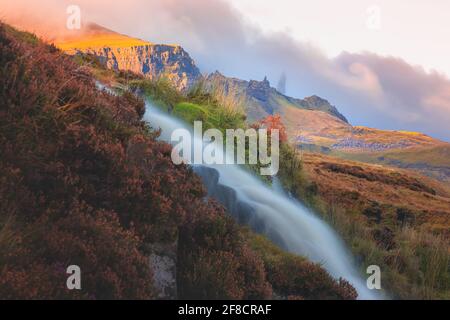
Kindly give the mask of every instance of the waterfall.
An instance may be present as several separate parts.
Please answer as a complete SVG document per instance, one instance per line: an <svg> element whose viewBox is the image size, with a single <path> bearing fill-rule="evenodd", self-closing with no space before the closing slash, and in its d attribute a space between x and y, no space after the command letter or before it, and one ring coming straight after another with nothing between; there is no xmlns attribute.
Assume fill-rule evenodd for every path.
<svg viewBox="0 0 450 320"><path fill-rule="evenodd" d="M237 165L195 165L194 170L202 179L208 191L209 196L213 197L220 201L235 218L241 223L247 224L257 232L265 234L275 243L287 251L304 256L314 262L319 263L335 278L343 277L352 284L358 292L360 299L379 299L383 298L381 294L367 288L365 279L360 275L354 263L353 258L343 242L330 226L299 202L291 198L278 188L274 189L268 186L251 174ZM160 139L170 143L171 134L174 130L182 128L192 131L190 127L179 120L157 109L147 101L145 119L153 128L162 130Z"/></svg>

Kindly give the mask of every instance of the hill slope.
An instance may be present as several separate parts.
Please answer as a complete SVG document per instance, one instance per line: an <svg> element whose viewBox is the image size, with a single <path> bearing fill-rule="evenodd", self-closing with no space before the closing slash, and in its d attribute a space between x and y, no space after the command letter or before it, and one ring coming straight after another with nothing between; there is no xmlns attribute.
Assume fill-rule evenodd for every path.
<svg viewBox="0 0 450 320"><path fill-rule="evenodd" d="M216 71L206 78L206 84L209 89L220 90L222 95L230 96L244 105L244 110L250 122L259 120L273 114L280 114L285 125L289 140L304 151L317 152L346 159L379 164L413 170L446 183L450 186L450 144L417 132L391 131L375 129L359 126L352 126L338 110L327 101L317 96L308 97L304 99L295 99L282 94L272 87L266 78L262 81L246 81L234 78L228 78Z"/></svg>
<svg viewBox="0 0 450 320"><path fill-rule="evenodd" d="M100 48L106 46L113 48L122 48L147 45L152 45L152 43L147 41L142 40L123 35L93 23L89 23L79 31L74 31L74 33L69 36L53 38L53 42L62 50L69 53L73 53L78 50L82 50L90 48Z"/></svg>
<svg viewBox="0 0 450 320"><path fill-rule="evenodd" d="M352 126L341 122L337 122L324 115L317 115L312 119L299 111L291 109L287 111L286 122L290 133L294 132L293 128L297 129L291 138L298 147L306 151L317 152L345 159L378 164L412 170L441 181L450 186L450 144L433 138L424 134L416 132L394 131L382 130L358 126Z"/></svg>
<svg viewBox="0 0 450 320"><path fill-rule="evenodd" d="M282 163L279 177L285 187L294 196L313 208L338 231L351 249L357 260L365 267L375 264L382 269L382 285L394 298L407 299L448 299L450 295L450 272L448 268L450 259L450 189L441 183L407 170L346 160L315 153L301 153L300 170L295 168L291 153Z"/></svg>
<svg viewBox="0 0 450 320"><path fill-rule="evenodd" d="M217 71L206 77L206 85L211 88L215 89L224 90L223 94L233 96L237 100L245 100L245 110L250 121L257 121L268 116L276 113L283 114L283 110L290 107L305 110L323 111L347 123L346 118L333 106L327 101L319 97L315 96L308 97L304 99L296 99L282 94L272 87L266 78L262 81L253 80L249 81L226 77Z"/></svg>
<svg viewBox="0 0 450 320"><path fill-rule="evenodd" d="M170 156L172 147L156 140L158 135L141 120L144 110L143 101L128 92L117 96L97 89L96 80L90 72L93 64L66 55L51 46L44 45L35 37L0 24L0 185L0 299L140 299L163 298L202 299L261 299L294 296L307 299L352 299L356 297L354 289L344 280L334 280L321 266L273 247L267 240L241 229L215 201L205 200L206 193L198 177L186 165L174 166ZM69 291L66 286L68 265L78 265L82 271L82 290ZM160 281L162 272L166 281Z"/></svg>

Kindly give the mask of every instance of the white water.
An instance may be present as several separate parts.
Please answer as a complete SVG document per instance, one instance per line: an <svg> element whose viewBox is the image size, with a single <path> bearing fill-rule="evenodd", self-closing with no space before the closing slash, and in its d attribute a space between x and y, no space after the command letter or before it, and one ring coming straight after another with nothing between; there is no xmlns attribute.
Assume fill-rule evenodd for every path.
<svg viewBox="0 0 450 320"><path fill-rule="evenodd" d="M336 280L340 277L344 278L352 284L358 292L360 299L379 299L383 296L367 288L366 282L358 272L353 262L353 258L338 235L328 225L300 203L292 199L278 188L272 189L244 170L237 165L210 165L206 166L195 166L194 169L203 179L210 195L222 202L227 208L240 222L249 224L256 231L265 233L268 237L288 251L308 257L312 261L320 263ZM188 126L179 120L161 111L147 102L145 118L153 128L162 130L160 139L170 143L170 138L173 131L182 128L192 131Z"/></svg>

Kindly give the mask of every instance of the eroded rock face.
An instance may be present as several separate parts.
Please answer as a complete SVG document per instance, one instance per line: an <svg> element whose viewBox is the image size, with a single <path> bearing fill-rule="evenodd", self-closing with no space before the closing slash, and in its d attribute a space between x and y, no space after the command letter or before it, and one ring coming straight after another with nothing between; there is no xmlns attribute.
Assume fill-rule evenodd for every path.
<svg viewBox="0 0 450 320"><path fill-rule="evenodd" d="M194 61L182 47L177 45L159 45L149 44L147 45L128 47L112 47L90 48L76 51L94 55L109 68L116 70L126 70L141 74L153 80L163 75L170 79L177 88L182 91L189 89L202 76Z"/></svg>
<svg viewBox="0 0 450 320"><path fill-rule="evenodd" d="M176 265L177 262L176 251L177 246L175 242L174 244L156 244L152 245L152 253L149 258L149 263L153 273L153 279L154 289L156 292L157 299L168 300L177 299L177 285L176 276L177 272Z"/></svg>

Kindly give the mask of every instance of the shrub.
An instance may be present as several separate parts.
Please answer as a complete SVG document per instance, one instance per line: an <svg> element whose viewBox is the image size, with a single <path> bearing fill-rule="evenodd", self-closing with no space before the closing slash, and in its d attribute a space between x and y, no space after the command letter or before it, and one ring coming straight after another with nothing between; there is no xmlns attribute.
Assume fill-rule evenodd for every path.
<svg viewBox="0 0 450 320"><path fill-rule="evenodd" d="M285 252L259 235L252 239L253 247L263 258L267 273L267 278L276 294L286 297L301 297L305 299L340 299L351 300L357 298L357 292L345 279L334 280L320 265L312 263L301 257Z"/></svg>
<svg viewBox="0 0 450 320"><path fill-rule="evenodd" d="M181 228L180 233L178 262L179 260L178 277L178 282L180 298L201 299L262 299L271 297L271 286L267 281L263 262L246 244L235 222L225 215L224 211L217 206L209 203L208 207L197 212L203 212L194 218L195 220Z"/></svg>

